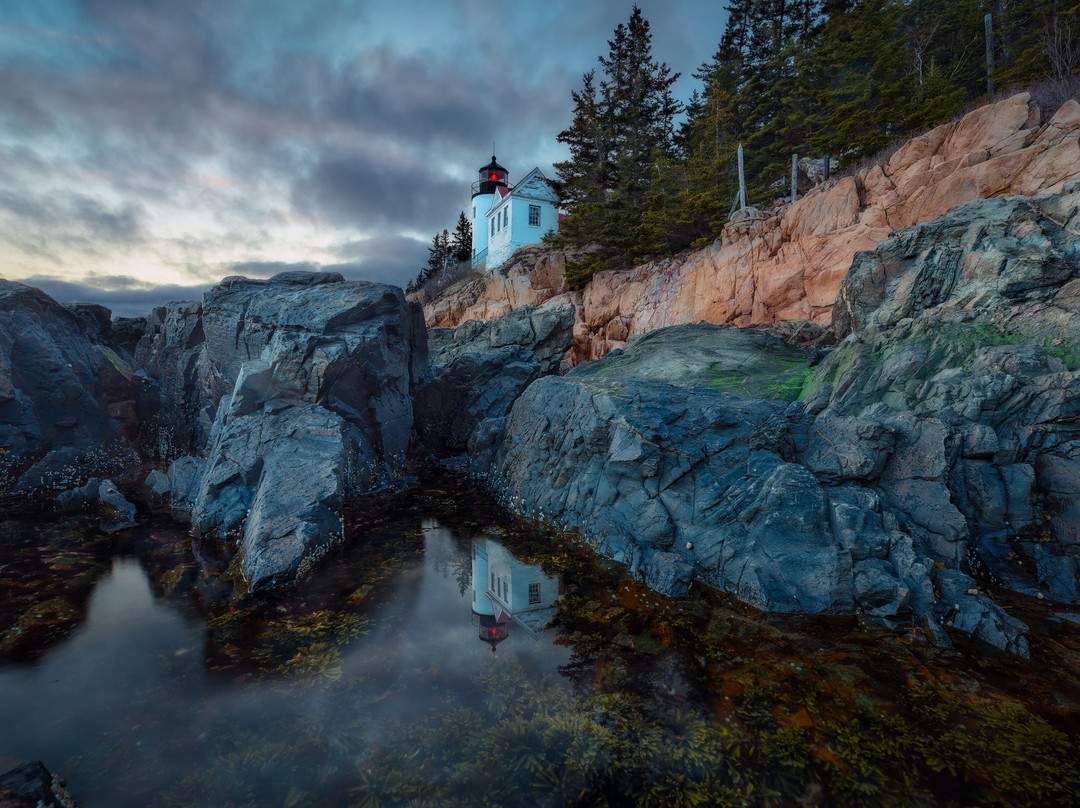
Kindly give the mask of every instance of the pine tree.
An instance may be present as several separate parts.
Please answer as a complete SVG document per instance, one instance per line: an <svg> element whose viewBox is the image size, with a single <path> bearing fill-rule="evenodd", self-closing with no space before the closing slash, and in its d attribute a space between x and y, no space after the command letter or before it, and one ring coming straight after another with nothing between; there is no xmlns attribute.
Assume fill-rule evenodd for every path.
<svg viewBox="0 0 1080 808"><path fill-rule="evenodd" d="M450 238L449 231L444 229L441 233L436 233L432 242L432 246L428 248L429 252L429 257L427 265L422 271L422 281L420 285L426 284L442 271L450 258Z"/></svg>
<svg viewBox="0 0 1080 808"><path fill-rule="evenodd" d="M464 211L461 211L454 231L449 242L449 248L452 259L455 263L461 263L472 260L472 243L473 235L471 222L466 217Z"/></svg>
<svg viewBox="0 0 1080 808"><path fill-rule="evenodd" d="M570 126L558 134L557 140L570 148L570 159L553 164L558 178L557 189L563 205L569 209L581 203L602 201L608 186L607 178L609 165L608 143L609 136L594 84L595 70L583 74L583 87L581 91L572 91L571 95L574 102L573 118Z"/></svg>
<svg viewBox="0 0 1080 808"><path fill-rule="evenodd" d="M585 73L582 90L572 95L575 105L573 123L558 138L571 147L570 159L556 165L563 202L569 214L555 243L580 246L599 245L601 250L590 252L581 262L568 264L567 279L576 284L600 269L626 262L646 253L652 237L642 228L644 207L660 163L675 158L674 117L680 109L670 90L679 75L652 58L650 26L636 5L627 24L617 25L607 55L598 58L604 73L597 91L594 72Z"/></svg>

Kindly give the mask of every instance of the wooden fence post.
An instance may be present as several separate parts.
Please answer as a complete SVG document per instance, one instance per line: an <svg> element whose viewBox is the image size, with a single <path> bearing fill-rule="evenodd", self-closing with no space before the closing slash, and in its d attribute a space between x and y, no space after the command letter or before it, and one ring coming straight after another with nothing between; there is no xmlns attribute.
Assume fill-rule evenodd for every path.
<svg viewBox="0 0 1080 808"><path fill-rule="evenodd" d="M747 205L746 200L746 188L744 172L744 164L743 147L740 141L737 150L738 176L739 182L739 206L740 210L745 209Z"/></svg>

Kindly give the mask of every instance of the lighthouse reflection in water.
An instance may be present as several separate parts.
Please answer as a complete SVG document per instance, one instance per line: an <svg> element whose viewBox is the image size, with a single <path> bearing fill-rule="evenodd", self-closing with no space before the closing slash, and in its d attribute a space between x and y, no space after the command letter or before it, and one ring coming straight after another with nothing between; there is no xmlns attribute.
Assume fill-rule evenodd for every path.
<svg viewBox="0 0 1080 808"><path fill-rule="evenodd" d="M481 538L472 541L472 608L474 625L478 626L478 638L491 646L493 652L513 632L521 632L537 640L554 617L561 592L559 579L546 575L539 566L526 564L520 561L495 539Z"/></svg>

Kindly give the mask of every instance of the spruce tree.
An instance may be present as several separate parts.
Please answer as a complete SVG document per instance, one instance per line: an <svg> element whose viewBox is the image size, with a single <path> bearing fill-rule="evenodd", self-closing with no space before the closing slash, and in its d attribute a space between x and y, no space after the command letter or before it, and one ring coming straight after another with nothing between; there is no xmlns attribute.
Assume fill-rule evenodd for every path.
<svg viewBox="0 0 1080 808"><path fill-rule="evenodd" d="M466 217L464 211L461 211L454 231L449 242L449 249L454 263L461 263L472 260L472 241L473 235L471 222Z"/></svg>
<svg viewBox="0 0 1080 808"><path fill-rule="evenodd" d="M594 83L595 70L591 70L583 75L583 87L581 91L572 91L571 95L574 102L574 110L571 125L557 135L557 140L570 148L570 159L553 164L558 178L557 187L563 206L572 210L577 204L602 201L609 184L607 179L609 159L608 148L609 136Z"/></svg>
<svg viewBox="0 0 1080 808"><path fill-rule="evenodd" d="M648 252L651 237L642 228L645 203L660 163L672 160L675 148L674 117L680 109L670 90L679 75L652 57L650 25L635 4L628 24L618 24L608 45L608 54L598 58L603 71L598 91L595 86L595 73L591 71L583 77L583 90L572 95L575 105L573 122L558 138L572 149L570 159L556 165L563 204L570 215L553 243L578 246L598 245L600 250L588 253L580 262L568 264L567 277L572 284L582 282L595 271L630 261Z"/></svg>
<svg viewBox="0 0 1080 808"><path fill-rule="evenodd" d="M448 230L444 229L441 233L436 233L432 242L432 246L428 248L429 252L429 257L427 265L422 271L422 285L430 281L444 269L451 255L450 246L450 235Z"/></svg>

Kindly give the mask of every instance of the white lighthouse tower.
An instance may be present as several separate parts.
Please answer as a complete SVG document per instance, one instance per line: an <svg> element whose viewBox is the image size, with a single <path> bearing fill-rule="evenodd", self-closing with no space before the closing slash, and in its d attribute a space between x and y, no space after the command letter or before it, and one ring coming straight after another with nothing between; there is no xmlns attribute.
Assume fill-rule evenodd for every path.
<svg viewBox="0 0 1080 808"><path fill-rule="evenodd" d="M494 154L490 163L479 169L479 179L472 185L472 229L473 233L472 254L472 264L474 268L486 261L489 235L489 226L486 216L493 204L499 188L508 189L508 171L498 163Z"/></svg>

